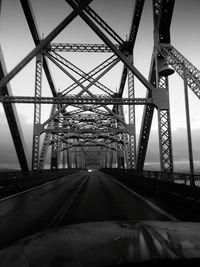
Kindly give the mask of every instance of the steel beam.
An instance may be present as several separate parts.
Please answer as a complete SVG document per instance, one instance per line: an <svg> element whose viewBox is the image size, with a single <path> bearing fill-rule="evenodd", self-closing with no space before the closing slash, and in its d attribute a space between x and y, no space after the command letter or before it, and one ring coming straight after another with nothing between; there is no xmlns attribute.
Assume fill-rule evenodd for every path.
<svg viewBox="0 0 200 267"><path fill-rule="evenodd" d="M58 140L56 140L56 141L52 143L51 156L51 170L57 170L58 168ZM53 139L57 139L57 135L53 135L52 137Z"/></svg>
<svg viewBox="0 0 200 267"><path fill-rule="evenodd" d="M133 51L132 52L135 43L137 34L142 13L144 4L144 0L136 0L133 12L131 25L129 34L128 38L128 42L129 52L132 53Z"/></svg>
<svg viewBox="0 0 200 267"><path fill-rule="evenodd" d="M168 172L173 172L173 162L172 147L170 123L170 117L169 110L160 110L159 108L158 113L158 120L159 134L160 154L161 171L163 172L170 171Z"/></svg>
<svg viewBox="0 0 200 267"><path fill-rule="evenodd" d="M36 46L40 43L41 39L41 38L37 24L32 7L30 1L31 0L20 0L21 5L23 9L27 21L32 37L34 42ZM56 92L55 85L53 81L51 73L49 68L48 63L44 57L43 60L43 68L47 78L47 80L51 89L53 97L54 96L56 96Z"/></svg>
<svg viewBox="0 0 200 267"><path fill-rule="evenodd" d="M92 77L94 76L107 67L115 61L116 57L115 54L104 61L99 65L92 70L88 73L85 74L85 77L83 77L78 80L80 83L84 83L85 81L89 80L89 76L90 77L94 78ZM74 83L67 88L62 91L61 94L67 95L68 94L76 88L78 87L77 83ZM110 95L113 95L113 91L106 87L106 90L103 90Z"/></svg>
<svg viewBox="0 0 200 267"><path fill-rule="evenodd" d="M159 49L159 51L165 59L167 63L173 67L173 68L179 75L187 84L198 98L200 99L200 70L199 70L189 61L174 47L170 44L162 44ZM185 67L185 71L184 70ZM185 76L184 75L185 72Z"/></svg>
<svg viewBox="0 0 200 267"><path fill-rule="evenodd" d="M161 43L166 42L170 42L170 27L173 11L174 4L174 0L152 0L153 5L154 37L154 48L152 56L149 78L150 83L155 86L158 84L157 79L158 81L156 66L157 54ZM154 106L150 106L146 105L144 109L143 117L141 127L139 141L138 145L137 164L137 170L143 170L145 160L148 143L153 116L154 110ZM147 98L152 97L152 91L147 91ZM157 93L159 92L158 88ZM171 146L171 141L170 144ZM171 152L170 153L172 156Z"/></svg>
<svg viewBox="0 0 200 267"><path fill-rule="evenodd" d="M40 155L38 168L41 170L44 169L44 165L48 149L49 145L50 145L51 133L52 132L45 132L45 135L41 149ZM51 109L50 116L54 114L56 110L56 106L58 105L53 104L52 108ZM48 125L48 128L53 127L53 121L50 121Z"/></svg>
<svg viewBox="0 0 200 267"><path fill-rule="evenodd" d="M135 118L135 105L129 105L129 123L132 127L132 132L129 136L130 154L130 160L129 165L131 169L135 169L136 167L136 137ZM128 98L130 99L134 99L135 97L134 78L134 77L133 73L129 70L128 71ZM133 57L131 54L129 57L129 59L133 64Z"/></svg>
<svg viewBox="0 0 200 267"><path fill-rule="evenodd" d="M123 43L123 47L121 47L121 50L126 56L131 55L133 54L133 50L137 34L141 17L143 9L144 4L144 0L136 0L135 3L132 18L131 25L127 41ZM123 93L126 80L127 76L127 68L125 64L122 73L122 75L118 93L120 97L121 97Z"/></svg>
<svg viewBox="0 0 200 267"><path fill-rule="evenodd" d="M41 104L39 103L35 103L34 106L34 113L33 132L33 137L32 156L32 170L37 170L38 168L39 159L40 139L40 134L37 130L37 126L41 124ZM35 83L35 96L36 98L40 98L41 97L42 83L42 72L43 58L42 54L38 54L36 58L36 64Z"/></svg>
<svg viewBox="0 0 200 267"><path fill-rule="evenodd" d="M51 43L49 46L47 51L60 52L79 52L96 53L112 53L112 51L108 46L104 44L82 43ZM119 45L117 45L116 46L119 50Z"/></svg>
<svg viewBox="0 0 200 267"><path fill-rule="evenodd" d="M24 139L16 109L15 105L10 103L3 103L3 106L8 124L12 138L17 156L21 170L25 172L29 171L28 156L26 149L26 145L25 144ZM2 51L0 46L0 79L4 77L6 74L6 66L4 60ZM0 97L8 96L8 97L12 96L11 89L9 84L8 84L4 86L0 92Z"/></svg>
<svg viewBox="0 0 200 267"><path fill-rule="evenodd" d="M118 63L118 59L109 66L97 77L90 82L90 84L85 87L77 80L65 69L61 66L60 66L56 60L48 56L48 54L46 54L55 65L56 65L66 74L76 83L82 88L82 91L77 94L76 97L80 97L83 93L84 92L86 91L89 95L93 97L93 95L88 89L94 84L104 75L116 64ZM67 104L63 106L54 114L54 115L43 123L43 127L44 126L47 124L61 112L65 110L67 106ZM112 113L112 111L106 107L105 107L108 111Z"/></svg>
<svg viewBox="0 0 200 267"><path fill-rule="evenodd" d="M83 81L88 81L93 82L94 78L90 75L86 73L76 66L60 55L54 52L49 52L48 54L57 61L62 64L66 67L70 69L82 77L81 82L79 79L79 83L83 83L82 82ZM105 92L110 95L112 95L114 94L113 91L108 88L104 85L97 81L93 84L96 86L101 90ZM115 56L110 58L112 59L110 61L109 59L109 64L106 64L106 66L101 65L103 68L104 69L109 66L116 62L117 57ZM46 55L48 56L47 53ZM75 89L74 87L73 89ZM69 93L69 90L68 91Z"/></svg>
<svg viewBox="0 0 200 267"><path fill-rule="evenodd" d="M102 31L94 24L91 20L83 11L79 9L78 12L80 16L90 27L105 43L119 58L133 73L147 89L152 90L154 90L154 88L139 71L130 63L121 51L116 48L116 47ZM66 0L69 5L74 9L77 9L77 5L72 1L74 0Z"/></svg>
<svg viewBox="0 0 200 267"><path fill-rule="evenodd" d="M111 37L119 44L121 44L123 43L123 39L106 23L91 7L88 6L84 8L84 10L97 24L107 32L110 36ZM79 0L75 0L76 4L80 4L81 1Z"/></svg>
<svg viewBox="0 0 200 267"><path fill-rule="evenodd" d="M96 104L105 105L114 105L112 104L121 105L145 105L150 104L154 105L153 100L152 98L118 98L102 97L102 98L97 96L91 97L77 97L76 95L71 97L70 96L66 97L32 97L26 96L28 97L22 96L14 96L16 97L10 96L0 96L0 102L7 103L20 103L47 104L69 104L67 105L75 104L73 105L82 104L93 104L98 105Z"/></svg>
<svg viewBox="0 0 200 267"><path fill-rule="evenodd" d="M88 89L109 71L114 65L118 63L119 59L116 59L116 61L108 67L97 77L87 86L85 87L77 80L65 69L56 62L57 61L50 57L49 57L54 64L56 65L66 74L75 82L82 88L82 91L77 94L77 98L85 92L95 101L96 98L94 94L91 93ZM122 124L126 125L125 121L123 120L118 116L104 104L101 105L105 108L103 109L105 109L116 117ZM90 103L93 104L95 103Z"/></svg>
<svg viewBox="0 0 200 267"><path fill-rule="evenodd" d="M40 41L40 42L24 59L18 63L18 65L13 68L6 76L1 79L0 84L0 91L15 75L29 63L32 59L34 57L44 49L45 49L52 40L69 24L70 24L73 19L78 15L80 10L81 10L91 2L93 0L84 0L82 1L81 1L80 5L76 5L75 9L52 31L47 35L47 37Z"/></svg>

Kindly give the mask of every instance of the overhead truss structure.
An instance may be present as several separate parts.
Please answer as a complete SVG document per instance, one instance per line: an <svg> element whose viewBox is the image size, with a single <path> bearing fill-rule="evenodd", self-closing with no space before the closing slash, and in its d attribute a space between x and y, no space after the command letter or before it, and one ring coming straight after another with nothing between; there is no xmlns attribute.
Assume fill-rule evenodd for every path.
<svg viewBox="0 0 200 267"><path fill-rule="evenodd" d="M4 59L1 52L0 71L0 100L3 104L21 169L27 172L29 163L25 151L25 147L14 103L34 104L33 138L32 153L32 170L44 169L49 159L51 169L66 168L86 168L93 166L97 168L108 167L129 168L143 170L150 134L154 111L158 111L158 125L161 171L173 172L173 156L171 134L170 109L168 90L168 78L169 72L162 72L163 67L167 62L184 79L195 94L200 98L200 72L175 48L170 44L170 27L175 0L152 0L153 7L154 33L154 45L148 80L144 77L134 65L134 49L145 0L135 0L132 15L131 25L126 34L126 40L120 37L104 19L90 6L91 0L66 0L66 5L70 6L73 10L63 21L44 38L41 38L33 8L30 0L20 0L21 5L35 45L34 49L8 73L6 73ZM72 22L78 15L103 42L101 43L78 43L54 42L55 37ZM34 96L12 96L9 88L11 79L35 57L35 91ZM79 55L85 53L101 53L110 56L88 72L72 63L68 57L68 53L75 53ZM122 64L121 75L118 88L111 88L100 81L102 77L109 74L120 61ZM50 66L56 68L72 81L64 89L56 88ZM135 105L144 105L144 110L138 142L136 151L136 120ZM135 77L147 88L146 98L135 98ZM51 96L42 96L42 76L43 70L50 88ZM50 114L45 121L41 121L41 104L52 105ZM125 112L124 106L127 106L129 112Z"/></svg>

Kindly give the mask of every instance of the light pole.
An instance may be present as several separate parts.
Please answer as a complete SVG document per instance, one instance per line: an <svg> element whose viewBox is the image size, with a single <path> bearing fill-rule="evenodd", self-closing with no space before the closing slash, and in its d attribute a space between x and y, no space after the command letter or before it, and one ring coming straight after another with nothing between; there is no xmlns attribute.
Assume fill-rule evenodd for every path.
<svg viewBox="0 0 200 267"><path fill-rule="evenodd" d="M191 133L190 118L189 108L188 91L187 84L186 69L184 63L181 63L181 64L183 68L183 73L184 89L185 103L186 119L187 133L188 145L189 163L190 169L190 173L191 179L190 177L191 185L192 186L194 186L194 167L193 158L192 141Z"/></svg>

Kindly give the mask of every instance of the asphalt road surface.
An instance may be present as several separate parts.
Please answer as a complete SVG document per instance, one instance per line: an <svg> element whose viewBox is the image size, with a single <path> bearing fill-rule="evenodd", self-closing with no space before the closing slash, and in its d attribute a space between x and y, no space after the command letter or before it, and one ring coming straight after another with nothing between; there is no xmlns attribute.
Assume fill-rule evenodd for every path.
<svg viewBox="0 0 200 267"><path fill-rule="evenodd" d="M169 215L119 183L106 174L99 172L90 172L82 171L56 180L4 199L0 199L0 247L4 247L20 239L35 233L64 225L88 222L103 221L117 221L130 220L135 221L148 220L167 221L174 219Z"/></svg>

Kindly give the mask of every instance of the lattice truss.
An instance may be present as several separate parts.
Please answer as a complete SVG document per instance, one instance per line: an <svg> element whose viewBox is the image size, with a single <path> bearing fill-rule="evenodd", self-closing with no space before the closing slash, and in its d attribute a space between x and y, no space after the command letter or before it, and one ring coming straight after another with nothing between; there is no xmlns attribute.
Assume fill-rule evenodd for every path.
<svg viewBox="0 0 200 267"><path fill-rule="evenodd" d="M16 112L12 103L34 103L34 122L32 158L32 170L43 169L48 155L48 151L51 150L51 168L56 169L61 165L65 168L83 168L87 166L128 168L143 169L153 117L154 109L158 109L158 124L161 166L161 171L173 171L173 163L170 121L169 99L166 93L168 89L168 79L166 74L162 75L160 70L164 63L170 64L179 75L184 79L183 64L185 67L187 84L199 98L200 94L200 72L170 44L170 27L174 4L174 0L152 0L153 6L154 30L154 46L148 81L134 65L134 47L145 0L135 0L133 9L130 29L127 29L126 40L122 39L101 17L90 5L93 0L65 0L66 4L74 10L54 29L45 38L41 38L34 12L30 0L20 0L34 43L35 47L10 73L6 74L4 59L1 53L0 86L1 91L0 99L3 103L4 108L10 128L17 153L22 170L28 170L28 165L23 138L18 121ZM55 37L73 21L77 16L81 17L85 22L102 41L101 43L58 43L54 42ZM10 92L9 81L35 57L36 59L35 82L35 97L21 96L13 97ZM68 54L75 53L81 57L82 53L102 54L104 59L94 67L87 71L69 60ZM111 87L102 82L102 78L110 73L118 64L122 66L118 89ZM138 150L136 154L135 105L144 105L144 111L138 143ZM67 77L68 85L64 88L56 88L50 69L52 65ZM135 98L134 76L147 88L146 98ZM43 69L53 96L46 97L42 96L42 70ZM52 107L49 117L41 123L41 103L51 103ZM125 116L124 105L128 105L128 117Z"/></svg>

